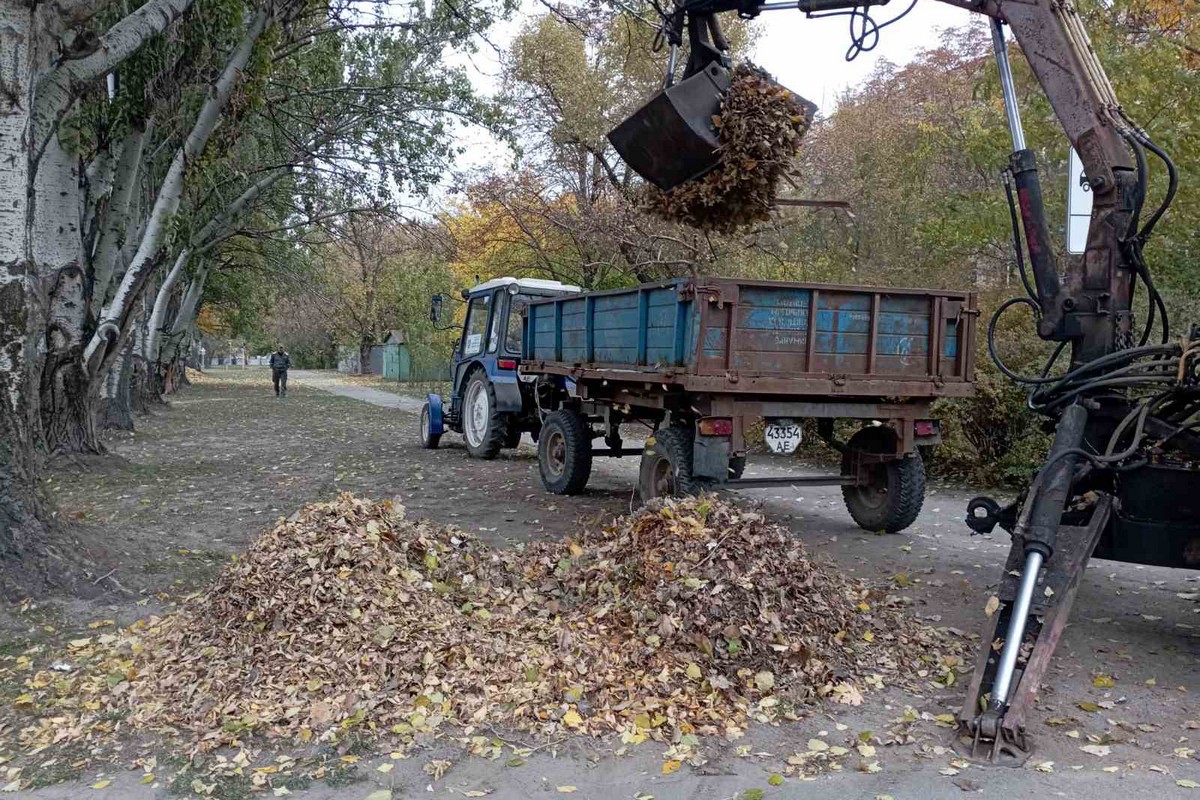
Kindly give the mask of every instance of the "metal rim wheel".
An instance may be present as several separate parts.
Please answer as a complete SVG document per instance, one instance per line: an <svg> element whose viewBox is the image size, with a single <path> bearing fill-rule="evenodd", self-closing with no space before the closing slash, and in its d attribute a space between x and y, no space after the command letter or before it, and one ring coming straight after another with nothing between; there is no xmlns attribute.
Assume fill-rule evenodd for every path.
<svg viewBox="0 0 1200 800"><path fill-rule="evenodd" d="M486 434L490 409L485 385L480 381L473 381L469 387L464 404L464 435L468 443L475 447L481 446Z"/></svg>
<svg viewBox="0 0 1200 800"><path fill-rule="evenodd" d="M465 394L462 409L462 427L465 442L469 455L476 458L492 459L499 453L503 444L507 425L505 416L497 412L494 390L485 372L477 371L470 378Z"/></svg>
<svg viewBox="0 0 1200 800"><path fill-rule="evenodd" d="M538 439L538 453L539 471L544 487L552 493L559 495L571 495L581 493L586 486L592 466L591 431L585 418L573 411L564 409L554 412L547 416Z"/></svg>
<svg viewBox="0 0 1200 800"><path fill-rule="evenodd" d="M659 430L647 440L641 459L639 473L638 492L643 503L658 497L693 495L710 488L711 482L692 475L694 443L694 432L690 427L670 426Z"/></svg>
<svg viewBox="0 0 1200 800"><path fill-rule="evenodd" d="M923 461L918 452L910 455L864 465L869 480L865 486L842 486L843 497L847 508L855 522L864 529L873 532L898 533L911 525L916 519L923 504L925 489L925 477ZM842 475L856 475L859 467L857 454L885 455L895 452L896 433L889 428L875 426L862 428L847 443L842 462Z"/></svg>
<svg viewBox="0 0 1200 800"><path fill-rule="evenodd" d="M431 433L431 416L429 403L427 401L422 408L420 416L420 435L421 445L423 449L436 449L440 441L440 434L436 435Z"/></svg>

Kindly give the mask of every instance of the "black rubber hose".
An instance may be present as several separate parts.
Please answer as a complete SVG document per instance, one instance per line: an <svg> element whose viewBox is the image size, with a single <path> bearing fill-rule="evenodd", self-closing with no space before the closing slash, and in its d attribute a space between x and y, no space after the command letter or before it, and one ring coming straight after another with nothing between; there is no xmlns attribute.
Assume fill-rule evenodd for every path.
<svg viewBox="0 0 1200 800"><path fill-rule="evenodd" d="M1037 301L1037 295L1028 275L1024 255L1020 224L1014 194L1012 189L1011 170L1005 170L1003 182L1009 209L1012 234L1015 255L1020 277L1028 297L1032 300Z"/></svg>
<svg viewBox="0 0 1200 800"><path fill-rule="evenodd" d="M1172 204L1177 194L1179 183L1179 176L1178 167L1165 151L1157 145L1146 135L1142 134L1141 139L1144 145L1162 161L1168 170L1168 189L1159 207L1139 232L1139 237L1144 241L1150 236L1154 228Z"/></svg>

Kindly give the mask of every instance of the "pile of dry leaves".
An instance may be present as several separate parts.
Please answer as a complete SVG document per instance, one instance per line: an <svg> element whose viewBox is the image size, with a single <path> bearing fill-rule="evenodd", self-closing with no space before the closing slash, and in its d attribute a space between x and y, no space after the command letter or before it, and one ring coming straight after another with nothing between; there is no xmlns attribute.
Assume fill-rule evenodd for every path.
<svg viewBox="0 0 1200 800"><path fill-rule="evenodd" d="M251 732L303 742L334 738L354 728L413 738L444 725L514 727L546 734L620 732L627 742L737 730L751 717L771 719L817 696L858 705L868 686L950 680L962 664L960 647L952 635L917 624L886 597L811 559L786 531L715 497L659 503L575 541L498 552L458 530L406 519L400 507L343 496L333 502L308 507L263 535L210 589L191 598L180 611L79 646L69 676L30 669L28 707L39 719L21 734L26 745L93 736L121 725L187 735L202 747L222 745Z"/></svg>
<svg viewBox="0 0 1200 800"><path fill-rule="evenodd" d="M644 205L649 212L669 221L679 222L701 229L728 233L747 225L767 220L777 194L778 181L789 167L813 118L815 107L773 81L770 76L756 67L744 64L734 67L730 89L722 100L720 114L713 119L719 134L721 160L717 167L696 180L690 181L666 192L647 184Z"/></svg>

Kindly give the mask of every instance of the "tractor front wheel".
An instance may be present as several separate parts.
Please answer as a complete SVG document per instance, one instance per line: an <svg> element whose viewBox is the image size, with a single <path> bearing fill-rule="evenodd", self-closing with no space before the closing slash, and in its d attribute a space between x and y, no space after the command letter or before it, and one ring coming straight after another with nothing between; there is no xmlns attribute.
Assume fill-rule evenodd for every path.
<svg viewBox="0 0 1200 800"><path fill-rule="evenodd" d="M427 401L422 408L420 418L420 442L422 449L437 449L440 442L441 434L436 434L432 433L430 405Z"/></svg>

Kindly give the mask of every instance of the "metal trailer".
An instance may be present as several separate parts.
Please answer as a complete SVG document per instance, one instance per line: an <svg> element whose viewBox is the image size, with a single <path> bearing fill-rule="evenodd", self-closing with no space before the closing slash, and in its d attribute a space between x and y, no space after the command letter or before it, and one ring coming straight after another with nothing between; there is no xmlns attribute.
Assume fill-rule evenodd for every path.
<svg viewBox="0 0 1200 800"><path fill-rule="evenodd" d="M533 385L540 426L537 439L540 473L547 490L559 494L579 493L588 481L593 457L641 456L638 490L643 500L721 486L732 488L790 485L841 485L849 511L860 526L873 531L897 532L914 522L924 497L924 467L918 447L940 442L940 425L929 413L936 397L966 397L973 393L976 298L970 293L698 277L531 301L525 313L520 375ZM842 454L841 471L832 476L742 478L746 457L745 431L755 419L763 419L768 443L777 452L793 452L799 443L800 420L814 419L821 438ZM653 428L644 448L625 448L620 425L639 421ZM844 443L835 436L835 420L860 420L864 425Z"/></svg>

